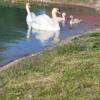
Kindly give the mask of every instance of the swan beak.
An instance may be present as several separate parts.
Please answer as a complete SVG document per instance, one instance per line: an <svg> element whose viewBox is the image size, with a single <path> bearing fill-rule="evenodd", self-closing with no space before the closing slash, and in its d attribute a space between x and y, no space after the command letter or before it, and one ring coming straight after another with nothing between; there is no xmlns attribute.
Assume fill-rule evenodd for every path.
<svg viewBox="0 0 100 100"><path fill-rule="evenodd" d="M57 13L60 14L61 14L60 10L58 8Z"/></svg>

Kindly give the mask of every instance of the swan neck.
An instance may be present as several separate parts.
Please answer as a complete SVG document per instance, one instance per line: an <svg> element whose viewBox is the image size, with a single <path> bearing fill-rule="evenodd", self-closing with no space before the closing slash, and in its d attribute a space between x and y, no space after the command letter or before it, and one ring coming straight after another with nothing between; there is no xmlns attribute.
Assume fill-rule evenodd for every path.
<svg viewBox="0 0 100 100"><path fill-rule="evenodd" d="M26 10L28 14L30 14L30 10L28 4L26 4Z"/></svg>
<svg viewBox="0 0 100 100"><path fill-rule="evenodd" d="M57 16L56 17L56 12L53 12L52 10L52 17L54 20Z"/></svg>
<svg viewBox="0 0 100 100"><path fill-rule="evenodd" d="M65 20L65 16L62 16L62 19Z"/></svg>

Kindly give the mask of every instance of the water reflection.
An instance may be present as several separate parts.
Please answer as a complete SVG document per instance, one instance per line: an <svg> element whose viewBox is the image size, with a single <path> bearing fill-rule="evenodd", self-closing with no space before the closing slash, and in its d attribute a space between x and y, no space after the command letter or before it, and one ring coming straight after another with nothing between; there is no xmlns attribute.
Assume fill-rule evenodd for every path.
<svg viewBox="0 0 100 100"><path fill-rule="evenodd" d="M60 31L45 31L32 29L32 34L30 31L30 35L29 33L27 37L32 38L34 38L38 40L41 44L42 45L47 45L51 43L51 42L55 42L55 43L59 41L59 39Z"/></svg>
<svg viewBox="0 0 100 100"><path fill-rule="evenodd" d="M99 25L100 25L100 17L95 15L96 14L83 13L82 11L80 12L69 12L69 9L65 8L67 9L62 10L63 8L61 10L63 11L61 12L66 11L67 16L66 17L66 22L61 22L60 25L60 32L58 31L54 32L48 31L43 31L35 30L33 29L31 33L29 35L30 38L28 40L26 37L27 32L26 15L26 11L22 9L12 8L6 8L2 7L4 8L0 8L0 14L1 12L0 19L0 66L4 64L8 63L8 62L25 55L41 51L42 50L53 43L57 42L60 39L64 39L65 37L81 33L82 32L87 31L96 27ZM69 26L69 19L68 19L71 14L76 17L83 19L84 21L78 25L72 27L74 28L70 29ZM41 9L39 14L39 7L37 10L35 9L37 13L37 15L43 13L44 11L44 9ZM46 10L48 15L51 15L51 10L54 7L47 9ZM49 11L50 9L50 12L47 11ZM74 8L73 10L75 10ZM68 13L67 11L68 9Z"/></svg>

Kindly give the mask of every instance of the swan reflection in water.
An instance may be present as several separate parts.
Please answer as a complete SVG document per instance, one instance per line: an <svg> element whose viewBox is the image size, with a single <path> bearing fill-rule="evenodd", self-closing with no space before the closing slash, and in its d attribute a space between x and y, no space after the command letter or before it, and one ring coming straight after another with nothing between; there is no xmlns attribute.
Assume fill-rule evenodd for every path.
<svg viewBox="0 0 100 100"><path fill-rule="evenodd" d="M54 31L56 32L52 31L46 31L40 30L32 29L32 33L28 34L29 36L28 37L30 38L34 36L35 39L39 41L41 41L39 42L43 45L45 45L51 42L54 43L56 43L60 41L59 37L60 33L60 31Z"/></svg>

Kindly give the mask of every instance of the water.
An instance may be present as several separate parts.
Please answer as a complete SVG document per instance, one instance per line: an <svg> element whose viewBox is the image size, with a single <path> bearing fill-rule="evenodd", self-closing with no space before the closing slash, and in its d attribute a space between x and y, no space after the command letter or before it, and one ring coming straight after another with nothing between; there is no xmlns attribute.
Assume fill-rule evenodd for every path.
<svg viewBox="0 0 100 100"><path fill-rule="evenodd" d="M41 41L35 37L37 33L38 32L33 32L30 39L28 39L26 38L27 32L26 17L26 13L25 9L14 8L10 7L0 7L0 66L1 66L8 63L8 62L13 61L13 60L18 58L29 54L38 52L42 50L52 44L53 38L54 37L52 37L45 41ZM75 7L74 12L71 7L70 9L64 7L59 6L60 10L61 8L62 13L63 11L67 13L66 19L66 23L62 24L61 22L60 25L61 29L59 33L60 35L60 39L64 39L65 37L78 34L89 30L95 28L99 27L100 23L100 16L97 15L93 13L92 9L89 14L89 11L85 9L88 9L86 8L77 9L79 8ZM70 30L69 23L69 17L71 14L76 17L80 18L84 21L78 25L75 26L71 29ZM52 7L47 7L49 8L44 7L40 8L32 9L37 15L40 14L44 13L46 11L47 14L50 15L52 14L50 12ZM49 33L47 32L43 32L43 34ZM69 9L71 10L70 12Z"/></svg>

